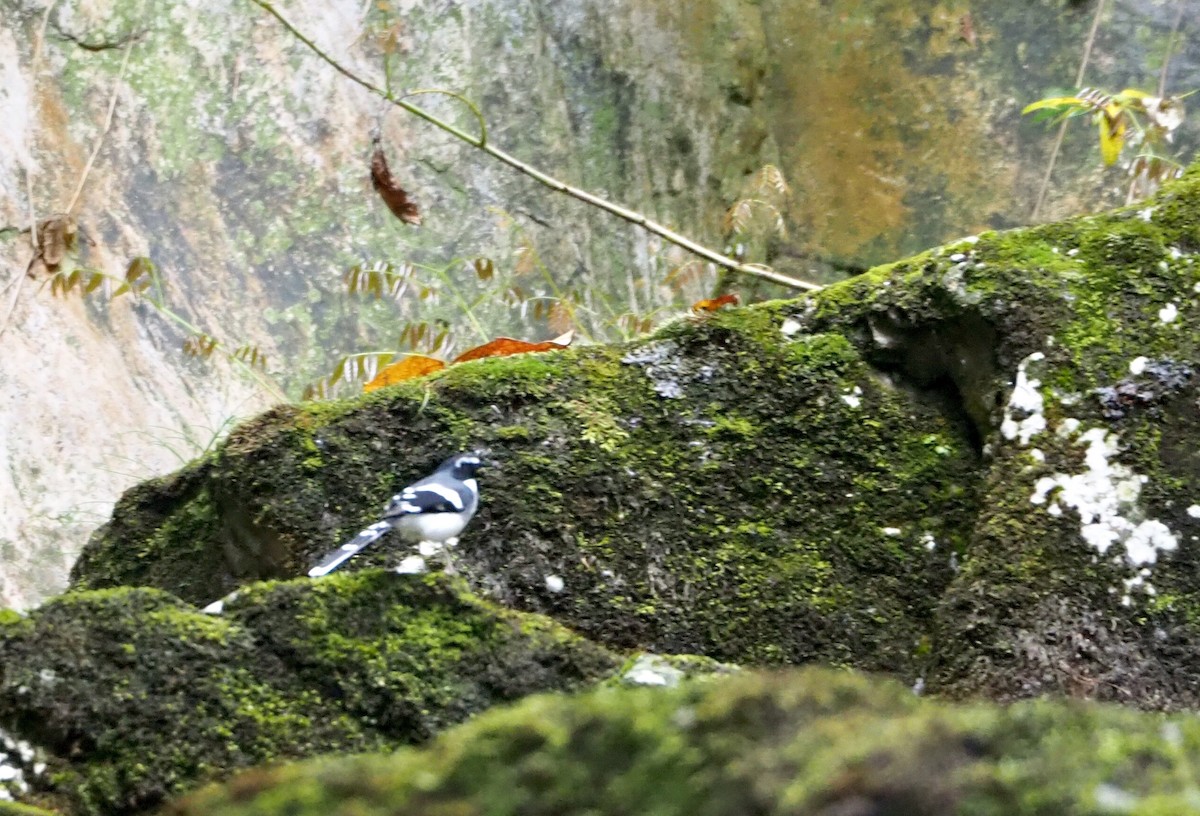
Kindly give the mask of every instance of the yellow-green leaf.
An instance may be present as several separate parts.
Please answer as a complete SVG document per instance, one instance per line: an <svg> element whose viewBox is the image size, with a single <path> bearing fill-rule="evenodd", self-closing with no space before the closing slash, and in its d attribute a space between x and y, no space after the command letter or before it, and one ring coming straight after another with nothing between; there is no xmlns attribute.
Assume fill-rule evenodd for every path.
<svg viewBox="0 0 1200 816"><path fill-rule="evenodd" d="M1051 108L1063 107L1068 105L1077 106L1088 106L1087 101L1075 96L1070 96L1066 97L1056 97L1039 100L1029 104L1020 112L1024 115L1036 110Z"/></svg>
<svg viewBox="0 0 1200 816"><path fill-rule="evenodd" d="M1113 165L1117 160L1124 144L1127 125L1123 111L1118 112L1115 117L1110 115L1108 109L1099 116L1099 134L1101 154L1105 165Z"/></svg>

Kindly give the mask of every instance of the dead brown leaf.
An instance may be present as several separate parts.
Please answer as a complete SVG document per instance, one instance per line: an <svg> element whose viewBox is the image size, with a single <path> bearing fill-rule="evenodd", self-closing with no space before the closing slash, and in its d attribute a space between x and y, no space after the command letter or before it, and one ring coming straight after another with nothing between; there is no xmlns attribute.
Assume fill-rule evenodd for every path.
<svg viewBox="0 0 1200 816"><path fill-rule="evenodd" d="M401 187L391 174L381 142L377 138L370 168L373 187L392 213L403 222L417 226L421 226L422 218L419 209L415 203L409 200L407 191Z"/></svg>
<svg viewBox="0 0 1200 816"><path fill-rule="evenodd" d="M525 353L550 351L565 348L570 344L573 338L573 332L569 332L553 340L535 343L505 337L499 338L469 350L455 358L452 362L459 363L487 357L504 356Z"/></svg>
<svg viewBox="0 0 1200 816"><path fill-rule="evenodd" d="M364 385L364 391L368 392L403 381L423 376L443 369L446 365L443 361L423 355L411 354L398 362L387 366L380 370L377 376Z"/></svg>

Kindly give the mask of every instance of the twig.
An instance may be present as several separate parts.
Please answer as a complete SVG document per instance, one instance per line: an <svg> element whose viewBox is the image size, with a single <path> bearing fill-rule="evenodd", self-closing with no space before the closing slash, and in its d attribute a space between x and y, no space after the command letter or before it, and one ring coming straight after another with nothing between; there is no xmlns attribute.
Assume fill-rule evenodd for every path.
<svg viewBox="0 0 1200 816"><path fill-rule="evenodd" d="M1172 52L1175 46L1175 40L1181 24L1184 12L1184 2L1181 0L1178 4L1178 11L1167 40L1167 46L1159 79L1157 91L1157 95L1160 99L1165 95L1165 91L1168 73Z"/></svg>
<svg viewBox="0 0 1200 816"><path fill-rule="evenodd" d="M36 86L38 80L40 59L51 14L59 0L50 0L44 12L34 46L30 71L32 79L32 83ZM28 204L30 219L30 225L31 241L36 257L40 250L32 181L32 158L25 168ZM31 143L31 150L37 145Z"/></svg>
<svg viewBox="0 0 1200 816"><path fill-rule="evenodd" d="M723 268L760 278L794 289L813 291L823 289L820 285L789 277L768 268L745 264L701 245L635 211L610 202L596 195L572 186L537 169L489 143L483 138L474 136L360 77L325 52L287 20L268 0L251 0L276 18L292 35L338 72L363 88L521 172L547 187L592 205L644 229Z"/></svg>
<svg viewBox="0 0 1200 816"><path fill-rule="evenodd" d="M24 166L27 192L27 201L29 213L30 224L31 242L35 255L40 254L40 247L32 183L33 174L32 169L32 159Z"/></svg>
<svg viewBox="0 0 1200 816"><path fill-rule="evenodd" d="M1057 134L1034 208L1031 215L1031 221L1036 221L1043 205L1047 194L1051 175L1064 139L1068 120L1064 119ZM1082 87L1085 72L1092 51L1106 0L1098 0L1096 10L1088 36L1075 82L1076 89Z"/></svg>
<svg viewBox="0 0 1200 816"><path fill-rule="evenodd" d="M31 156L24 166L30 227L30 239L33 252L32 264L41 254L35 205L33 193L33 160ZM40 59L49 19L58 0L50 0L45 10L34 46L30 67L32 82L36 87ZM7 330L16 308L26 274L17 271L17 278L12 282L13 294L7 311L0 325L0 338Z"/></svg>
<svg viewBox="0 0 1200 816"><path fill-rule="evenodd" d="M66 214L70 216L79 200L84 186L112 123L118 95L127 68L133 45L137 42L135 38L129 40L125 47L125 51L118 74L114 80L106 116L102 130L98 137L93 150L78 181L77 186L65 210Z"/></svg>
<svg viewBox="0 0 1200 816"><path fill-rule="evenodd" d="M13 284L14 288L13 294L7 311L2 322L0 322L0 336L1 338L10 325L10 320L15 310L23 283L27 275L17 270L15 280Z"/></svg>
<svg viewBox="0 0 1200 816"><path fill-rule="evenodd" d="M30 67L35 70L40 57L45 38L46 32L51 14L58 1L59 0L50 0L45 10L39 30ZM36 82L36 71L33 75Z"/></svg>

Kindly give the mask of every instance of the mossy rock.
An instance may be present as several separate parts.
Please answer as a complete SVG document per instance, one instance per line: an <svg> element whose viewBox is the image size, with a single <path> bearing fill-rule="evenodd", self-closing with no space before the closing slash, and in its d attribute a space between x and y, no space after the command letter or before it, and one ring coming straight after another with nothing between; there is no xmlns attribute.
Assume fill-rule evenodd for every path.
<svg viewBox="0 0 1200 816"><path fill-rule="evenodd" d="M112 814L145 811L170 795L240 767L320 753L388 748L423 741L440 729L502 701L510 701L534 691L576 689L609 678L623 660L540 617L500 609L467 593L463 583L440 576L405 576L374 570L322 580L257 585L229 603L223 616L204 615L159 589L135 588L69 593L34 611L28 618L0 626L0 725L38 748L45 770L25 773L34 800L61 804L73 813Z"/></svg>
<svg viewBox="0 0 1200 816"><path fill-rule="evenodd" d="M549 614L609 647L707 655L721 661L778 663L821 660L910 673L938 599L951 577L950 552L962 549L974 513L978 454L965 419L942 411L941 401L889 387L840 333L793 339L781 331L783 307L775 306L682 321L639 343L464 363L428 380L392 387L355 401L280 408L236 430L215 455L170 479L133 490L90 544L74 570L74 586L159 585L197 604L214 600L244 581L302 574L321 553L372 521L391 493L455 449L489 447L500 468L482 474L482 510L463 538L456 557L487 593L505 604ZM385 545L349 565L353 569L398 560L396 549Z"/></svg>
<svg viewBox="0 0 1200 816"><path fill-rule="evenodd" d="M1195 565L1200 558L1200 333L1195 316L1200 304L1200 169L1194 168L1150 201L1111 213L1022 230L986 233L883 267L810 296L679 321L634 344L474 362L352 401L280 408L238 429L213 456L164 481L133 490L89 545L73 573L76 587L155 584L202 604L249 580L301 574L317 555L372 520L389 494L455 449L489 446L503 467L484 476L483 509L464 537L459 557L479 588L505 605L546 612L608 647L689 653L748 664L825 662L893 672L942 692L1016 698L1048 690L1167 708L1200 704L1200 593ZM382 547L350 568L382 563L397 554Z"/></svg>
<svg viewBox="0 0 1200 816"><path fill-rule="evenodd" d="M0 800L0 816L58 816L54 812L31 806L9 801Z"/></svg>
<svg viewBox="0 0 1200 816"><path fill-rule="evenodd" d="M917 698L903 685L846 672L811 669L695 682L674 690L606 690L577 697L537 696L505 710L492 711L441 736L427 748L391 754L322 760L244 774L223 787L205 790L166 809L171 816L322 816L333 812L368 816L467 813L491 816L651 813L657 816L725 816L729 814L1014 814L1055 816L1192 813L1200 806L1200 721L1193 716L1162 717L1099 704L1038 701L1004 707L989 705L956 706Z"/></svg>

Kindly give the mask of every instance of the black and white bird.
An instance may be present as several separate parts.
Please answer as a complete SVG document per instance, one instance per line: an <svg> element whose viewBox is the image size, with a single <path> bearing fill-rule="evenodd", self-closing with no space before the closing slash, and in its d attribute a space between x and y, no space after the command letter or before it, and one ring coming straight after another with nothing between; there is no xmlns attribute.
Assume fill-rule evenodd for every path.
<svg viewBox="0 0 1200 816"><path fill-rule="evenodd" d="M485 464L479 455L465 452L446 459L431 475L410 485L391 498L380 521L368 527L337 549L329 553L307 573L311 577L320 577L330 573L356 554L392 530L399 532L404 539L413 542L434 542L440 545L458 536L473 517L478 507L479 491L474 473Z"/></svg>

